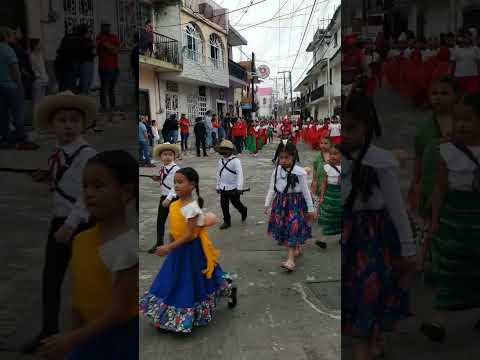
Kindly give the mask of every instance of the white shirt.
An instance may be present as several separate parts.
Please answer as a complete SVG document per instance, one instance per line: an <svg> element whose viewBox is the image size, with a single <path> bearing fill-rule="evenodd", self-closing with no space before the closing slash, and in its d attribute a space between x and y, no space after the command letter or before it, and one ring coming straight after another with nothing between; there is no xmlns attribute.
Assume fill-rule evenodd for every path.
<svg viewBox="0 0 480 360"><path fill-rule="evenodd" d="M440 154L446 163L448 171L448 185L449 189L463 191L472 191L472 186L474 178L474 172L477 168L473 161L470 160L464 153L451 143L445 143L440 145ZM480 163L480 146L470 147L469 148Z"/></svg>
<svg viewBox="0 0 480 360"><path fill-rule="evenodd" d="M138 250L138 234L132 229L101 245L99 249L99 255L103 262L110 272L114 273L120 271L132 268L134 266L139 263Z"/></svg>
<svg viewBox="0 0 480 360"><path fill-rule="evenodd" d="M160 138L157 127L155 126L151 126L152 131L153 135L155 141L159 140Z"/></svg>
<svg viewBox="0 0 480 360"><path fill-rule="evenodd" d="M37 78L36 80L39 81L44 84L48 84L49 80L49 78L48 74L46 70L45 62L41 53L37 52L32 52L30 55L30 59L32 66L32 68Z"/></svg>
<svg viewBox="0 0 480 360"><path fill-rule="evenodd" d="M288 190L288 193L302 193L307 204L308 210L309 213L313 213L315 209L310 191L308 186L307 179L307 172L301 167L295 164L292 174L298 175L299 182L292 189L291 186ZM275 184L278 191L282 193L285 189L287 184L287 178L288 172L278 165L277 171L273 170L265 203L265 207L271 207L274 198L275 192ZM278 173L275 180L275 175L276 171Z"/></svg>
<svg viewBox="0 0 480 360"><path fill-rule="evenodd" d="M181 168L173 162L165 167L165 165L160 168L159 174L161 178L160 180L161 190L161 195L166 196L168 200L172 200L176 195L174 187L174 181L175 173Z"/></svg>
<svg viewBox="0 0 480 360"><path fill-rule="evenodd" d="M362 164L370 166L374 168L376 172L380 186L372 188L372 194L366 202L362 200L360 196L357 196L352 211L373 210L387 210L394 224L402 246L401 252L403 256L412 256L416 254L416 247L405 205L401 192L397 173L398 165L392 154L387 151L371 145L363 159ZM345 203L352 189L351 177L352 175L352 161L342 156L342 170L341 186L342 200Z"/></svg>
<svg viewBox="0 0 480 360"><path fill-rule="evenodd" d="M204 226L205 223L204 214L197 201L196 200L186 205L181 208L181 212L184 218L188 220L194 218L198 216L197 222L197 226Z"/></svg>
<svg viewBox="0 0 480 360"><path fill-rule="evenodd" d="M334 185L338 185L340 181L341 167L340 165L336 166L339 171L338 171L333 167L329 164L325 164L324 167L325 172L327 175L327 183L330 184Z"/></svg>
<svg viewBox="0 0 480 360"><path fill-rule="evenodd" d="M236 189L239 190L243 190L243 185L244 181L242 165L239 159L232 155L228 158L223 158L219 160L217 170L216 181L217 179L216 188L218 190L225 190L227 191ZM222 170L222 169L226 164L226 167ZM237 173L235 174L231 172L231 171ZM229 169L232 171L227 170Z"/></svg>
<svg viewBox="0 0 480 360"><path fill-rule="evenodd" d="M53 215L56 217L67 217L65 224L75 228L82 222L88 222L89 215L84 204L83 183L83 174L85 166L89 159L97 153L95 149L88 147L82 150L74 159L72 163L60 180L57 186L65 193L77 200L74 204L62 196L58 191L54 191L53 196ZM81 146L89 144L83 139L79 139L71 144L61 147L60 156L60 162L64 165L66 160L63 151L69 156L73 155ZM58 169L56 165L52 170L52 177L55 179Z"/></svg>
<svg viewBox="0 0 480 360"><path fill-rule="evenodd" d="M341 136L341 124L337 123L330 123L328 127L330 131L330 136L332 137Z"/></svg>
<svg viewBox="0 0 480 360"><path fill-rule="evenodd" d="M476 76L478 73L478 67L477 62L480 61L480 50L476 47L467 47L465 48L455 47L451 53L451 60L456 63L455 70L455 77L459 77Z"/></svg>

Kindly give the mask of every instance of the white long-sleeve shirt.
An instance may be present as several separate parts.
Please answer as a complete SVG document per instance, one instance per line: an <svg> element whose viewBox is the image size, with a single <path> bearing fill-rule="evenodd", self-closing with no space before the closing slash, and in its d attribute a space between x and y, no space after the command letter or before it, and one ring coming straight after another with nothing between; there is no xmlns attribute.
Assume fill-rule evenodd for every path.
<svg viewBox="0 0 480 360"><path fill-rule="evenodd" d="M288 190L288 193L302 193L307 205L309 214L315 212L315 209L312 198L309 188L307 180L307 173L302 167L295 165L291 173L298 176L299 182L292 188L291 186ZM274 170L272 174L270 183L265 203L265 207L271 207L274 198L275 192L275 186L278 192L283 192L287 185L287 178L288 172L280 166L278 166L276 179L275 177L276 171Z"/></svg>
<svg viewBox="0 0 480 360"><path fill-rule="evenodd" d="M176 195L174 187L174 181L175 173L181 168L173 162L171 164L161 167L159 173L160 177L161 195L166 197L168 200L172 200Z"/></svg>
<svg viewBox="0 0 480 360"><path fill-rule="evenodd" d="M231 157L225 158L220 159L218 163L217 170L216 181L217 179L216 188L218 190L224 190L228 191L236 189L239 190L243 190L244 179L242 165L239 159L232 155Z"/></svg>
<svg viewBox="0 0 480 360"><path fill-rule="evenodd" d="M379 182L379 187L373 187L371 196L366 202L362 200L360 196L356 197L353 207L353 211L372 210L379 210L386 209L397 231L401 244L401 252L402 256L412 256L416 254L416 244L414 240L410 223L407 213L406 208L401 192L397 173L398 167L397 162L389 152L372 145L363 158L362 164L370 166L374 168ZM342 157L342 169L341 190L343 203L345 203L352 190L352 161Z"/></svg>
<svg viewBox="0 0 480 360"><path fill-rule="evenodd" d="M82 150L77 155L58 183L58 187L69 196L77 200L73 203L60 194L59 190L55 190L53 194L53 215L56 217L67 217L65 224L76 228L82 222L88 222L89 216L84 203L83 182L83 173L85 166L89 159L96 155L96 150L91 147L87 147ZM64 152L71 157L80 147L88 144L85 140L80 139L72 143L60 148L60 160L63 165L66 160ZM55 166L52 170L52 176L55 179L59 167Z"/></svg>

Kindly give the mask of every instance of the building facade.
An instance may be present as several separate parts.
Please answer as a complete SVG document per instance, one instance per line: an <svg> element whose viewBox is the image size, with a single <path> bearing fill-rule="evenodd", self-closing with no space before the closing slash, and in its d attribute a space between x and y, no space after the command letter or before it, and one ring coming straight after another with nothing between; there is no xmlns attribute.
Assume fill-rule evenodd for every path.
<svg viewBox="0 0 480 360"><path fill-rule="evenodd" d="M271 118L274 113L274 106L273 89L270 87L265 87L263 88L258 88L256 95L256 102L258 105L258 111L257 115L261 118Z"/></svg>
<svg viewBox="0 0 480 360"><path fill-rule="evenodd" d="M120 53L120 76L117 88L117 101L120 106L134 106L136 102L134 97L135 89L130 63L131 50L134 45L134 38L137 18L140 14L140 8L135 0L70 0L66 1L58 0L21 0L12 2L2 1L0 5L0 24L14 28L26 38L40 38L44 48L44 55L51 80L50 87L51 92L56 92L56 83L53 68L53 63L56 56L56 52L64 35L72 30L78 24L85 23L90 26L93 36L99 33L101 22L106 21L112 25L112 32L121 38L122 46ZM93 90L98 89L99 85L98 72L95 72ZM91 94L95 96L95 91Z"/></svg>
<svg viewBox="0 0 480 360"><path fill-rule="evenodd" d="M319 119L332 116L341 104L341 42L342 36L341 25L340 6L336 11L331 21L326 29L318 29L312 41L307 47L307 51L312 53L313 61L313 65L307 72L305 77L293 91L302 93L297 102L296 108L301 108L304 117L310 116L316 119Z"/></svg>
<svg viewBox="0 0 480 360"><path fill-rule="evenodd" d="M247 43L238 33L232 36L233 29L229 27L227 10L210 0L183 0L177 5L172 5L156 10L154 2L147 3L154 29L154 51L150 54L143 53L140 58L140 112L149 116L161 124L172 114L179 116L184 113L192 120L198 116L204 116L208 110L217 114L225 114L235 109L234 89L236 79L241 83L244 73L231 75L231 67L235 65L231 59L231 47Z"/></svg>

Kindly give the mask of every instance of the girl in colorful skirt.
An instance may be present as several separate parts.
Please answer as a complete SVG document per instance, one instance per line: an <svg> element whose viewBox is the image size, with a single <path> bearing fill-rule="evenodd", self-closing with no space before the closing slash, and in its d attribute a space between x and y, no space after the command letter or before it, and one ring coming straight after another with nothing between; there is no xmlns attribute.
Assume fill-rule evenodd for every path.
<svg viewBox="0 0 480 360"><path fill-rule="evenodd" d="M329 151L332 146L331 142L329 137L323 137L320 141L320 151L314 161L313 168L313 180L311 186L311 193L319 198L321 193L321 184L322 186L324 175L325 177L324 165L328 163L329 159ZM324 249L327 247L326 243L321 240L316 240L316 245ZM320 204L319 204L314 207L319 208Z"/></svg>
<svg viewBox="0 0 480 360"><path fill-rule="evenodd" d="M471 309L480 307L480 238L480 176L480 92L472 95L467 95L454 110L453 140L440 145L440 157L432 200L432 221L430 231L432 238L431 244L434 285L436 291L435 304L435 317L432 322L422 324L421 332L431 340L437 342L443 342L446 336L445 325L446 311ZM475 328L480 330L480 321L476 321Z"/></svg>
<svg viewBox="0 0 480 360"><path fill-rule="evenodd" d="M343 205L341 199L340 177L341 173L341 157L338 144L329 148L329 160L323 167L324 174L321 185L320 196L320 214L318 222L322 229L323 236L332 236L341 234L342 228ZM326 243L323 242L317 243L320 247L326 247Z"/></svg>
<svg viewBox="0 0 480 360"><path fill-rule="evenodd" d="M175 190L179 200L171 204L169 217L170 229L170 244L158 247L156 254L160 256L167 256L149 291L143 295L140 301L140 311L148 317L155 328L162 329L178 333L190 333L194 327L207 325L211 322L218 302L222 297L230 298L229 307L233 308L236 304L236 288L232 286L232 282L228 274L223 271L217 261L220 252L213 247L205 227L207 223L206 214L202 212L203 200L199 195L199 174L192 168L181 168L175 175ZM195 190L197 194L197 201L192 197Z"/></svg>
<svg viewBox="0 0 480 360"><path fill-rule="evenodd" d="M380 128L372 100L363 94L356 92L351 94L343 108L342 175L341 192L344 205L343 228L341 243L342 265L342 334L354 337L354 359L370 360L385 352L382 334L393 330L396 323L410 315L407 275L406 269L411 268L416 250L407 213L404 205L396 172L398 165L390 153L371 144L374 136L380 134Z"/></svg>
<svg viewBox="0 0 480 360"><path fill-rule="evenodd" d="M268 227L268 232L279 244L288 247L288 259L280 264L285 270L292 271L295 269L295 258L302 253L302 245L312 236L311 223L314 217L315 210L310 192L307 183L307 171L295 164L298 160L298 153L296 147L292 142L284 140L280 143L276 153L277 159L277 165L272 175L265 203L265 214L270 216Z"/></svg>
<svg viewBox="0 0 480 360"><path fill-rule="evenodd" d="M448 77L444 77L435 81L432 86L430 94L430 102L433 109L433 114L426 122L422 122L417 129L415 137L415 152L414 175L413 179L409 192L409 205L411 213L417 213L424 227L430 223L431 211L431 199L438 162L440 158L439 149L439 145L442 140L446 140L450 138L452 131L452 113L454 105L457 100L457 87L453 78ZM423 268L423 264L426 254L426 248L427 242L425 242L420 253L418 266L421 271Z"/></svg>
<svg viewBox="0 0 480 360"><path fill-rule="evenodd" d="M138 221L129 222L129 207L138 208L138 162L129 154L123 151L110 151L98 154L89 160L84 171L84 200L88 211L96 226L77 235L73 241L71 265L73 285L73 330L64 334L55 335L45 340L39 354L52 359L66 358L70 360L138 359L139 344L138 339L138 233L131 227L137 225Z"/></svg>

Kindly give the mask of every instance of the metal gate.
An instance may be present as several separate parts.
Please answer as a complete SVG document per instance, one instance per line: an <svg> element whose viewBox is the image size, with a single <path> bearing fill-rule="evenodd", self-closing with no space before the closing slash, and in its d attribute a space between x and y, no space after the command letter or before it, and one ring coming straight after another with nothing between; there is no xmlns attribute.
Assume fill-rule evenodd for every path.
<svg viewBox="0 0 480 360"><path fill-rule="evenodd" d="M75 27L80 24L87 24L93 34L95 31L95 15L94 0L63 0L64 20L64 26L66 34L71 34Z"/></svg>
<svg viewBox="0 0 480 360"><path fill-rule="evenodd" d="M166 99L165 97L166 103L166 107L165 105L166 111L166 116L167 118L171 115L174 114L177 116L177 120L179 118L178 115L179 115L178 108L178 94L166 93Z"/></svg>

